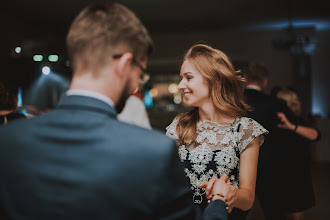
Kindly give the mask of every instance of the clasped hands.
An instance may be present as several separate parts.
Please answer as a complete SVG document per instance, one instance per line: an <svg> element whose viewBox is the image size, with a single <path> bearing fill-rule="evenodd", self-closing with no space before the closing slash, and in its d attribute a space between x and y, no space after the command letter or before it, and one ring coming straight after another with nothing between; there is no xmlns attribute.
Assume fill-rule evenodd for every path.
<svg viewBox="0 0 330 220"><path fill-rule="evenodd" d="M213 201L214 200L219 199L223 200L226 204L228 211L230 214L237 200L237 189L232 185L230 181L228 181L228 176L224 174L219 178L214 177L209 180L208 182L202 182L199 187L202 188L206 187L205 188L206 198Z"/></svg>

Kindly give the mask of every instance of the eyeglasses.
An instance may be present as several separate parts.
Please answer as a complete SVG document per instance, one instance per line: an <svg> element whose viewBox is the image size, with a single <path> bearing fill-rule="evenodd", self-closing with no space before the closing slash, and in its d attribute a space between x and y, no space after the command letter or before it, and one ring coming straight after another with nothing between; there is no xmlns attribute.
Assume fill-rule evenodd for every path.
<svg viewBox="0 0 330 220"><path fill-rule="evenodd" d="M147 72L146 74L146 70L133 56L132 63L133 63L139 67L141 69L142 73L140 76L140 80L139 85L142 86L146 84L150 78L150 76ZM113 55L113 58L116 59L120 58L123 54L117 54Z"/></svg>

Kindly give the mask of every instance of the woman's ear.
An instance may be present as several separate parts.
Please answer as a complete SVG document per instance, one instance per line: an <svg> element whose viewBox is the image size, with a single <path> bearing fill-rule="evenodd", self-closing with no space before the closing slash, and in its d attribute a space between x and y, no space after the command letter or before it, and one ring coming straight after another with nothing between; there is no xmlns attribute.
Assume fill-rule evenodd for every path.
<svg viewBox="0 0 330 220"><path fill-rule="evenodd" d="M133 58L133 54L131 52L127 52L123 54L114 65L115 72L120 78L124 76L128 68L130 68L130 66L132 62Z"/></svg>

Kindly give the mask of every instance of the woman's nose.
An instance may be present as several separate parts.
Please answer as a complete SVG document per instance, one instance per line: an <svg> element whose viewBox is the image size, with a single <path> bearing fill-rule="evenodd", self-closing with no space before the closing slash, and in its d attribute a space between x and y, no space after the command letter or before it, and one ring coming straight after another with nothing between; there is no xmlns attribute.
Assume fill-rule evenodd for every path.
<svg viewBox="0 0 330 220"><path fill-rule="evenodd" d="M182 79L178 85L178 89L180 90L183 90L185 87L183 80Z"/></svg>

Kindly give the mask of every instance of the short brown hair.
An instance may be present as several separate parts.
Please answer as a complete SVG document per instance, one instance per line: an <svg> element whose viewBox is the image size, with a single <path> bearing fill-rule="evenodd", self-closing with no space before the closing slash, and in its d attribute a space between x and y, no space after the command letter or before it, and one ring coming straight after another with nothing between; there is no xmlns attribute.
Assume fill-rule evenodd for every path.
<svg viewBox="0 0 330 220"><path fill-rule="evenodd" d="M268 70L265 64L264 64L260 62L251 62L248 67L246 73L246 81L249 83L264 83L262 82L266 79L268 79Z"/></svg>
<svg viewBox="0 0 330 220"><path fill-rule="evenodd" d="M72 63L73 70L83 69L100 70L111 58L114 53L132 52L137 60L142 60L147 58L152 53L153 47L152 39L144 26L134 13L126 7L120 4L111 2L103 4L90 6L81 11L72 24L68 33L66 41L68 53Z"/></svg>

